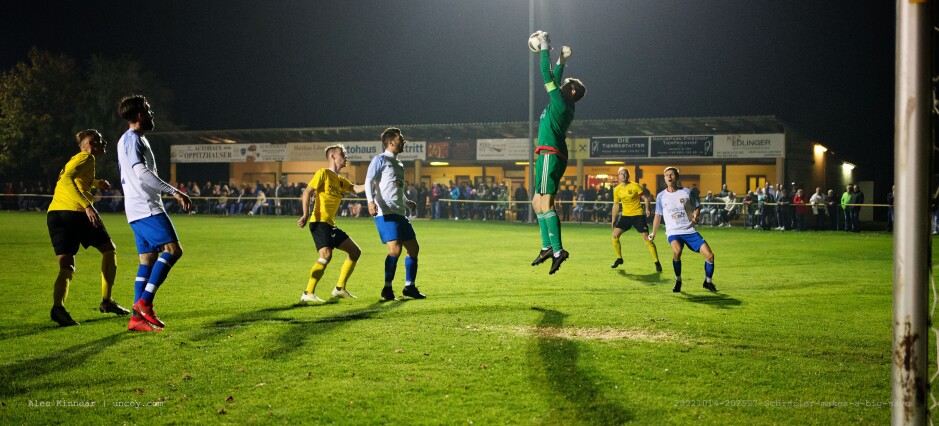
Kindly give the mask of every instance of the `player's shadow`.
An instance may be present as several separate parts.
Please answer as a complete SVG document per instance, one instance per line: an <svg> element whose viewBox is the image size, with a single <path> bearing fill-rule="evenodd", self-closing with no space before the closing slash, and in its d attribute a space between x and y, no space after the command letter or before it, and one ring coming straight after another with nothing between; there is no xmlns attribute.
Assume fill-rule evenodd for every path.
<svg viewBox="0 0 939 426"><path fill-rule="evenodd" d="M313 312L317 307L325 304L313 305L296 304L276 307L272 307L236 315L210 323L203 331L193 338L193 340L210 340L239 328L261 323L283 323L286 327L275 343L264 348L264 358L274 358L286 356L302 348L304 341L312 335L326 333L354 321L369 319L386 311L400 307L404 304L400 302L378 302L362 308L338 313L320 318L308 318L295 315L289 316L281 316L282 313L297 310L308 312ZM331 299L326 304L336 304L335 300Z"/></svg>
<svg viewBox="0 0 939 426"><path fill-rule="evenodd" d="M34 383L46 390L54 386L47 376L54 377L84 365L88 359L129 336L127 332L122 332L95 340L65 348L48 355L16 362L8 365L0 366L0 397L9 397L30 391L29 386Z"/></svg>
<svg viewBox="0 0 939 426"><path fill-rule="evenodd" d="M742 301L722 293L698 294L690 294L683 291L681 294L687 301L706 305L721 309L727 309L737 307L742 305Z"/></svg>
<svg viewBox="0 0 939 426"><path fill-rule="evenodd" d="M623 277L628 279L642 282L648 284L652 285L662 283L662 272L655 272L647 274L632 274L627 272L623 270L618 270L619 274Z"/></svg>
<svg viewBox="0 0 939 426"><path fill-rule="evenodd" d="M5 328L0 328L0 342L10 339L25 337L57 330L63 328L50 320L41 324L33 323L24 323L21 327ZM100 314L102 316L79 321L80 324L76 330L81 330L81 325L93 324L102 321L116 321L120 323L124 326L129 318L127 315L122 316L118 316L111 314ZM93 310L97 313L97 307Z"/></svg>
<svg viewBox="0 0 939 426"><path fill-rule="evenodd" d="M628 409L609 399L591 377L590 370L578 364L583 349L581 344L574 340L556 335L556 331L562 327L566 315L558 311L534 307L532 309L541 313L542 317L535 328L536 340L529 355L530 363L536 367L536 373L532 376L535 382L547 382L549 404L552 408L544 422L551 424L560 424L580 422L588 424L621 424L632 420L634 416ZM537 371L537 366L542 367Z"/></svg>

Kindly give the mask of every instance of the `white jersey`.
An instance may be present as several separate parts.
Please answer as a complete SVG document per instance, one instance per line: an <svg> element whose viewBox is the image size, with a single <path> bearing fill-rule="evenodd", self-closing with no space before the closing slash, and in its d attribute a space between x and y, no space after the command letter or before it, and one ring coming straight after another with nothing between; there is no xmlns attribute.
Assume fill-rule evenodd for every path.
<svg viewBox="0 0 939 426"><path fill-rule="evenodd" d="M161 197L162 190L158 188L152 188L142 182L133 169L135 164L143 164L155 174L157 173L155 160L149 144L146 138L139 135L133 129L129 129L120 139L117 145L117 152L125 204L125 212L129 222L165 212Z"/></svg>
<svg viewBox="0 0 939 426"><path fill-rule="evenodd" d="M670 193L667 189L660 192L656 200L656 209L655 213L662 216L665 224L667 236L692 234L697 232L693 226L690 216L694 209L700 206L697 200L692 198L690 190L686 188L682 188Z"/></svg>
<svg viewBox="0 0 939 426"><path fill-rule="evenodd" d="M375 202L378 216L393 214L406 216L407 212L405 204L407 200L404 191L404 181L405 173L403 164L391 153L385 151L373 158L368 168L366 178L366 195L368 202Z"/></svg>

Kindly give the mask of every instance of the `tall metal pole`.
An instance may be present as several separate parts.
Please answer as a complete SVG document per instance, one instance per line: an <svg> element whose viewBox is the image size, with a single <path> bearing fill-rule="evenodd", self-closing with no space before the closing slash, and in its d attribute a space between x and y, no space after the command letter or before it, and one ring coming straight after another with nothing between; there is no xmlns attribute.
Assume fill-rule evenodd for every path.
<svg viewBox="0 0 939 426"><path fill-rule="evenodd" d="M891 424L896 425L924 425L928 420L927 406L928 398L928 286L930 274L930 250L929 213L931 162L932 154L929 137L932 100L931 89L929 1L897 0L896 19L895 179L894 282L892 396Z"/></svg>
<svg viewBox="0 0 939 426"><path fill-rule="evenodd" d="M529 200L533 197L534 185L534 116L535 112L534 103L534 79L535 55L529 55L529 109L528 124L529 136L528 157L529 161L528 170L528 186ZM529 34L534 33L534 0L529 0ZM528 206L527 213L526 222L533 223L533 206Z"/></svg>

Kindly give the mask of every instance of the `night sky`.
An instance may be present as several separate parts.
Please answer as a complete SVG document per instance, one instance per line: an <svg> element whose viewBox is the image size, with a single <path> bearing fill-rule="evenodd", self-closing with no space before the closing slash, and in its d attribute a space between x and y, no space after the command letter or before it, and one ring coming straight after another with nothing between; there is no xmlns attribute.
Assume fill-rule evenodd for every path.
<svg viewBox="0 0 939 426"><path fill-rule="evenodd" d="M532 57L525 45L529 32L529 0L495 0L209 1L201 0L138 2L114 1L13 1L5 2L0 24L0 71L26 59L30 46L70 55L83 62L96 53L112 56L129 54L140 60L176 96L172 106L153 105L182 127L195 130L370 125L526 121L528 114L528 68ZM535 2L535 28L549 31L556 53L563 44L574 49L565 75L583 79L588 95L578 104L577 119L775 115L808 137L830 147L840 159L856 163L861 179L892 180L895 2L739 0L669 1L568 0ZM535 93L537 113L547 100L540 90Z"/></svg>

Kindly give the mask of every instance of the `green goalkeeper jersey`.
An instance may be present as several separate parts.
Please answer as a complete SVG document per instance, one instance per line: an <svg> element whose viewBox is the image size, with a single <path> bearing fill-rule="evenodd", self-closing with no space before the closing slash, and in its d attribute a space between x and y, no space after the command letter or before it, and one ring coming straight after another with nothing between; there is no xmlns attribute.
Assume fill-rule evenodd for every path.
<svg viewBox="0 0 939 426"><path fill-rule="evenodd" d="M535 151L537 155L543 152L550 152L561 156L566 160L568 156L568 148L566 142L566 133L574 117L574 103L568 104L561 95L560 89L564 65L558 64L552 72L550 65L550 53L546 50L541 50L541 71L550 102L543 112L540 118L538 137L538 144Z"/></svg>

